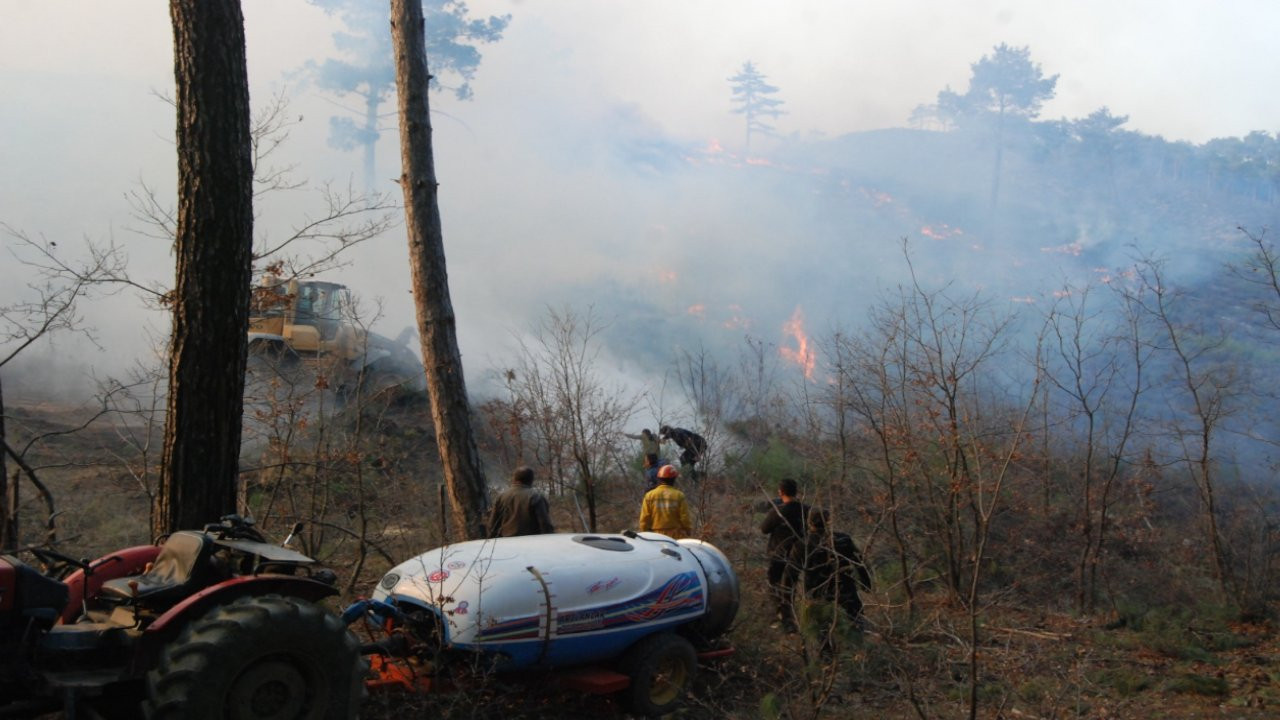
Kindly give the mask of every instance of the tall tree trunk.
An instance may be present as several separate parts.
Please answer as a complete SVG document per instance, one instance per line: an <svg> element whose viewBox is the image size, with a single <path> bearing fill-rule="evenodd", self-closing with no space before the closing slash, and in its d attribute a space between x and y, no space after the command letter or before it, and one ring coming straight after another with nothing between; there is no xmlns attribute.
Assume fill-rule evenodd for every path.
<svg viewBox="0 0 1280 720"><path fill-rule="evenodd" d="M17 530L17 482L16 475L11 489L8 483L6 457L4 452L0 449L0 550L17 548L19 538ZM3 398L2 382L0 384L0 440L5 440L5 408Z"/></svg>
<svg viewBox="0 0 1280 720"><path fill-rule="evenodd" d="M202 525L234 510L239 464L252 251L252 169L249 100L243 19L239 0L170 0L174 36L179 180L177 229L175 241L176 266L168 396L161 478L153 524L156 534Z"/></svg>
<svg viewBox="0 0 1280 720"><path fill-rule="evenodd" d="M366 97L366 106L364 150L363 170L364 174L364 189L366 194L374 194L376 182L376 148L378 137L378 111L381 101L379 93L371 88L369 93Z"/></svg>
<svg viewBox="0 0 1280 720"><path fill-rule="evenodd" d="M449 491L456 527L463 528L470 538L484 537L483 519L487 505L486 484L472 429L462 364L456 338L456 322L450 299L433 156L428 98L429 76L425 48L423 13L420 0L391 0L392 36L395 51L402 162L400 184L403 191L413 289L431 410L445 479Z"/></svg>
<svg viewBox="0 0 1280 720"><path fill-rule="evenodd" d="M998 205L1000 192L1003 150L1003 135L1005 114L1002 102L997 121L995 136L995 154L991 186L990 201L990 208L994 211Z"/></svg>

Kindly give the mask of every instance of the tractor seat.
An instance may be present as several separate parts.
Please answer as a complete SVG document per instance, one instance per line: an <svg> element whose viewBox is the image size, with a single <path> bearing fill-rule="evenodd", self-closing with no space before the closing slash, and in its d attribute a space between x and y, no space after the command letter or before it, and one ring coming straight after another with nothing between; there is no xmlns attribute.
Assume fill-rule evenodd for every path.
<svg viewBox="0 0 1280 720"><path fill-rule="evenodd" d="M169 536L149 569L144 574L107 580L102 586L103 595L114 599L131 600L135 598L142 604L162 604L180 599L221 579L226 573L220 570L213 559L215 544L204 532L178 531ZM130 583L137 583L136 592L130 587Z"/></svg>

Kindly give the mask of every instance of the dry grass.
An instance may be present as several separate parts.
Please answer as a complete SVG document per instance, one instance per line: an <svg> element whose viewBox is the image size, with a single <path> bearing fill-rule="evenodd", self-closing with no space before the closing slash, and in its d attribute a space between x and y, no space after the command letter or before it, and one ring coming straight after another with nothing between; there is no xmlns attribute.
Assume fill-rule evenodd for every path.
<svg viewBox="0 0 1280 720"><path fill-rule="evenodd" d="M978 718L1270 718L1280 712L1280 641L1271 623L1238 624L1219 609L1189 606L1196 588L1175 571L1131 568L1133 588L1150 587L1183 602L1114 608L1091 618L1073 616L1058 591L1070 584L1056 580L1052 542L1029 536L1023 546L1046 548L1007 572L1021 581L1003 591L998 587L984 594L979 636ZM883 544L870 546L868 555L879 576L877 589L866 595L869 629L861 634L830 620L824 607L804 608L808 629L796 635L771 626L771 604L765 585L764 537L758 532L760 483L714 476L690 489L703 537L727 553L743 586L741 610L730 638L737 654L701 669L688 705L674 716L691 720L732 718L950 718L968 715L968 615L937 584L920 583L913 609L906 605ZM36 455L59 502L62 547L80 556L147 541L146 497L112 458L122 450L110 426L98 426L41 446ZM369 698L364 716L375 719L414 716L515 720L625 717L613 700L556 690L548 682L520 683L497 677L463 692L421 697L386 695ZM395 561L421 552L440 540L437 482L426 460L400 460L396 471L374 475L366 492L372 539ZM601 487L599 531L618 531L634 526L642 490L638 474ZM350 565L354 544L330 533L318 552L341 574ZM68 424L66 418L46 410L19 410L17 426L33 433ZM556 526L567 531L583 529L571 496L556 495L551 497ZM355 584L356 594L366 592L388 567L388 561L373 553ZM427 437L402 418L397 437L409 432L415 440L397 448L384 438L381 448L402 458ZM23 507L27 537L34 540L43 519L37 499L26 494ZM847 520L861 515L850 509L841 528L864 541L869 530ZM1165 553L1166 562L1177 562L1177 554ZM831 502L847 502L832 492Z"/></svg>

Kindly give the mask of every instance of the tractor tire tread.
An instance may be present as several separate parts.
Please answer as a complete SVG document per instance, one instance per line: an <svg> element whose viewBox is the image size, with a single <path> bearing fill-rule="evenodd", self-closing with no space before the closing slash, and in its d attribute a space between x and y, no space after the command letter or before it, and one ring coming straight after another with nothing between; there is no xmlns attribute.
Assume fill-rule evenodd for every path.
<svg viewBox="0 0 1280 720"><path fill-rule="evenodd" d="M347 720L356 716L362 696L366 662L359 654L358 642L334 615L302 599L277 595L241 598L212 610L188 624L175 640L162 650L158 664L147 674L144 713L151 720L200 720L204 718L233 718L247 720L263 716L235 712L224 704L232 689L259 662L283 662L305 682L305 694L301 700L306 720Z"/></svg>

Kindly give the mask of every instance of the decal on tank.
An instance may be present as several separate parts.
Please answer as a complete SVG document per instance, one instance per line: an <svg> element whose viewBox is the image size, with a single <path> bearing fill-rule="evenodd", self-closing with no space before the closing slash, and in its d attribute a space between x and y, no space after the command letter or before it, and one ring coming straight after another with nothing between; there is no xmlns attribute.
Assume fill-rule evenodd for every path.
<svg viewBox="0 0 1280 720"><path fill-rule="evenodd" d="M588 594L594 594L598 592L610 590L620 584L621 580L616 576L608 580L600 580L594 583L586 589Z"/></svg>
<svg viewBox="0 0 1280 720"><path fill-rule="evenodd" d="M655 591L645 595L630 603L623 603L611 614L622 618L606 624L612 625L624 623L646 623L676 615L683 615L692 610L702 609L703 601L702 586L695 571L690 571L676 576Z"/></svg>
<svg viewBox="0 0 1280 720"><path fill-rule="evenodd" d="M533 616L492 623L480 630L477 635L478 639L486 641L495 640L512 640L535 639L539 637L539 621L542 616Z"/></svg>
<svg viewBox="0 0 1280 720"><path fill-rule="evenodd" d="M685 615L701 610L704 603L703 589L696 572L690 571L673 577L657 589L629 601L557 614L557 634L561 636L637 624L645 624ZM529 639L538 638L540 614L496 623L479 630L478 639L484 641Z"/></svg>

